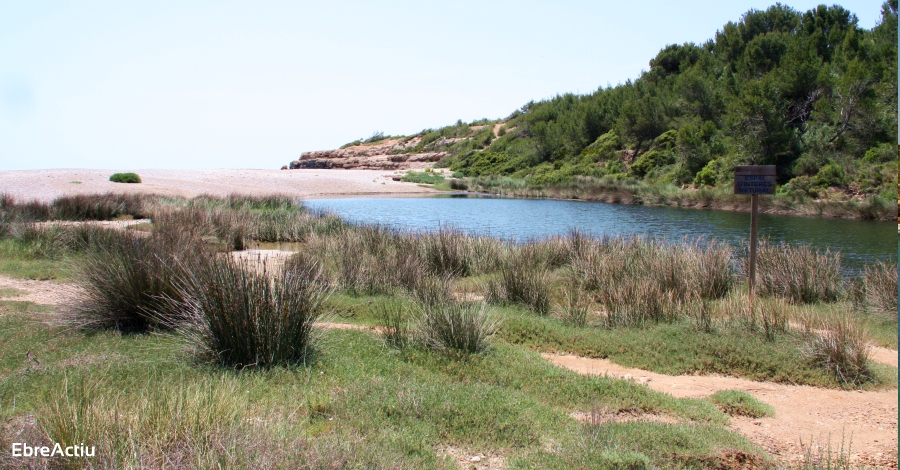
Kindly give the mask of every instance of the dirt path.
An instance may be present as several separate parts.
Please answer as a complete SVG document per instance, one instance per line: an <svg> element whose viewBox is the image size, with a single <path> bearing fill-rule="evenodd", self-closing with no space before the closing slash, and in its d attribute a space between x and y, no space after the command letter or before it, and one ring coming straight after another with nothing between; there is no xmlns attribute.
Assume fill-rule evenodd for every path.
<svg viewBox="0 0 900 470"><path fill-rule="evenodd" d="M74 285L49 281L14 279L7 276L0 275L0 289L15 289L15 291L4 295L0 292L0 300L33 302L37 304L54 305L58 305L71 304L73 298L77 297L80 293L81 289Z"/></svg>
<svg viewBox="0 0 900 470"><path fill-rule="evenodd" d="M569 355L543 354L553 364L584 374L632 379L653 389L679 397L704 398L720 390L742 390L776 408L775 417L756 419L733 417L731 427L766 449L784 463L800 461L803 455L801 444L806 445L810 443L827 445L830 440L832 450L837 451L843 438L850 442L850 458L862 465L872 465L882 468L897 468L898 436L898 390L874 392L847 391L753 381L731 377L711 376L672 376L619 366L607 360L586 358ZM893 351L893 360L896 365L897 352Z"/></svg>

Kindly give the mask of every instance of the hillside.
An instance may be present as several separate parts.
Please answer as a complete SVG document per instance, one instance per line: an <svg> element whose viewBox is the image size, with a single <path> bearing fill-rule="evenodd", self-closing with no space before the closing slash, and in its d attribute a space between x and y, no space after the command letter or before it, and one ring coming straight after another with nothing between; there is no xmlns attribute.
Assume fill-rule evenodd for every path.
<svg viewBox="0 0 900 470"><path fill-rule="evenodd" d="M667 45L649 63L649 70L633 81L584 95L565 94L537 102L529 102L503 119L462 122L438 129L426 129L415 135L391 137L392 154L443 154L438 164L475 180L470 182L484 190L484 178L511 177L505 184L531 191L568 185L577 179L591 178L605 185L673 186L683 189L729 187L736 164L775 164L778 168L779 193L801 199L838 200L897 199L897 0L891 0L882 6L882 21L871 30L858 27L856 16L838 5L800 12L779 4L762 11L750 10L739 21L728 23L704 44ZM375 145L388 138L378 133L369 139L352 142L349 146Z"/></svg>

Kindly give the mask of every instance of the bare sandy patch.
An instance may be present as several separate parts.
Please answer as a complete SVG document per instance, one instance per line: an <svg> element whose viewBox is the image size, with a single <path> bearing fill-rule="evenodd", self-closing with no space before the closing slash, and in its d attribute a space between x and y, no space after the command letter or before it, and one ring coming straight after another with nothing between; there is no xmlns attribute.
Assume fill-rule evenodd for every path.
<svg viewBox="0 0 900 470"><path fill-rule="evenodd" d="M898 368L898 351L887 348L875 346L870 346L870 358L875 361L881 363L893 366L894 368Z"/></svg>
<svg viewBox="0 0 900 470"><path fill-rule="evenodd" d="M766 449L781 461L787 463L800 461L809 442L830 445L835 452L839 450L843 438L845 448L850 444L850 458L859 464L890 468L897 468L898 434L898 390L878 391L850 391L752 381L733 377L711 376L673 376L620 366L608 360L586 358L569 355L542 354L550 362L582 374L631 379L642 382L651 389L680 397L705 398L720 390L742 390L776 409L775 417L755 419L733 417L731 427Z"/></svg>
<svg viewBox="0 0 900 470"><path fill-rule="evenodd" d="M202 194L225 196L234 193L252 195L283 194L300 198L310 198L346 195L419 194L433 193L435 190L389 179L393 172L385 170L311 170L223 169L193 170L168 170L154 169L136 170L143 180L140 184L113 183L107 180L114 170L72 169L51 169L43 170L0 171L0 188L18 198L48 201L63 195L105 193L109 192L122 193L156 194L172 196L192 197Z"/></svg>
<svg viewBox="0 0 900 470"><path fill-rule="evenodd" d="M440 454L446 455L450 457L459 464L460 468L468 470L501 470L507 467L505 458L502 454L495 452L484 452L456 446L438 446L434 449Z"/></svg>
<svg viewBox="0 0 900 470"><path fill-rule="evenodd" d="M16 279L6 276L0 275L0 288L8 288L15 289L22 292L21 294L2 298L2 300L7 300L31 302L38 304L51 305L59 305L70 304L83 293L82 289L72 284L62 283L47 281Z"/></svg>

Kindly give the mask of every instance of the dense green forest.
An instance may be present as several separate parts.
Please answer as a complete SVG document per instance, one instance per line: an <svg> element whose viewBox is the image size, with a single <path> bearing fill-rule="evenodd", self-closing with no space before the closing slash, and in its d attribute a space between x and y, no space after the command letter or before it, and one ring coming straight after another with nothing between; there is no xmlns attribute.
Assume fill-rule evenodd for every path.
<svg viewBox="0 0 900 470"><path fill-rule="evenodd" d="M735 164L776 164L778 169L779 192L817 198L837 194L847 197L870 196L897 199L897 38L897 0L883 3L880 23L871 30L858 27L856 15L839 6L821 6L803 13L778 3L764 11L750 10L737 22L730 22L704 44L667 45L649 63L649 70L633 81L584 95L565 94L538 102L529 102L503 120L462 123L417 134L417 143L397 152L445 149L451 153L441 163L468 177L502 175L522 179L530 188L563 184L579 177L695 188L731 185ZM503 124L495 134L494 125Z"/></svg>

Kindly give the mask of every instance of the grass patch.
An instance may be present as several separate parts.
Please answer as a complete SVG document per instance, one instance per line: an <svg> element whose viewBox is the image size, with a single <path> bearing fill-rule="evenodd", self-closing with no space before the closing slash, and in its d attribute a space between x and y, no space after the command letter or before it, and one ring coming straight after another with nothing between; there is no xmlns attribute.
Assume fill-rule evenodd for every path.
<svg viewBox="0 0 900 470"><path fill-rule="evenodd" d="M733 416L744 416L754 418L770 417L775 415L775 410L769 405L757 399L745 392L737 390L720 390L707 398L724 412Z"/></svg>
<svg viewBox="0 0 900 470"><path fill-rule="evenodd" d="M429 171L423 172L410 171L401 178L401 182L409 182L421 184L438 184L444 182L444 177Z"/></svg>
<svg viewBox="0 0 900 470"><path fill-rule="evenodd" d="M4 298L17 297L26 294L27 292L19 289L4 287L0 287L0 298Z"/></svg>
<svg viewBox="0 0 900 470"><path fill-rule="evenodd" d="M51 259L37 256L26 246L18 240L6 238L0 240L0 274L20 279L69 281L72 277L71 273L67 268L67 259Z"/></svg>
<svg viewBox="0 0 900 470"><path fill-rule="evenodd" d="M703 424L662 424L637 421L625 423L610 423L586 426L576 441L563 444L557 452L543 452L536 456L537 468L559 469L580 468L611 468L634 469L657 468L765 468L772 465L771 461L758 446L735 434L722 434L719 427ZM526 466L522 463L514 461L514 465Z"/></svg>
<svg viewBox="0 0 900 470"><path fill-rule="evenodd" d="M724 325L712 333L699 331L687 320L636 327L624 327L612 329L570 327L555 319L538 317L513 308L508 308L500 336L510 342L545 352L563 352L588 357L609 359L618 364L671 375L692 374L718 374L742 377L755 380L839 388L842 384L832 375L801 353L802 338L795 335L780 335L769 341L764 335L748 334L742 325ZM874 382L880 386L891 386L891 377L881 376Z"/></svg>

